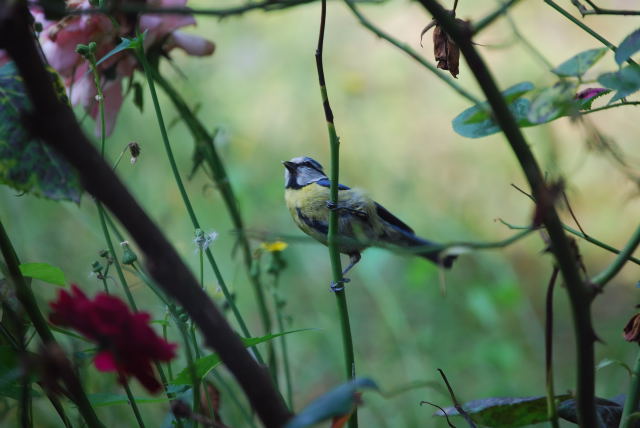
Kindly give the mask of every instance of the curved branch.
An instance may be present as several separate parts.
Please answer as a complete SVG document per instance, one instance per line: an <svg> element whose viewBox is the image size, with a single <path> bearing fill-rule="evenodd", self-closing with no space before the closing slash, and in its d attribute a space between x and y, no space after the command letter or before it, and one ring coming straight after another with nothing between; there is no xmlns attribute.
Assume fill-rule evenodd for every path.
<svg viewBox="0 0 640 428"><path fill-rule="evenodd" d="M557 211L551 203L541 208L542 222L549 233L551 248L564 279L572 307L576 340L578 365L577 384L577 400L579 425L584 428L597 428L597 421L595 411L594 335L590 312L590 295L580 273L576 257L564 232ZM476 79L484 92L493 111L495 119L501 128L520 164L532 190L533 196L539 201L550 200L549 192L541 171L531 151L495 82L488 68L476 50L471 38L471 27L457 25L451 18L448 12L435 0L418 0L428 10L459 47Z"/></svg>
<svg viewBox="0 0 640 428"><path fill-rule="evenodd" d="M33 132L58 151L79 171L85 189L112 211L136 241L145 256L147 266L151 275L170 297L184 307L201 330L208 346L214 349L242 387L260 418L267 427L280 428L290 418L290 414L272 382L268 372L257 364L214 304L198 284L195 278L174 249L106 163L80 129L71 109L57 98L29 27L29 13L24 2L15 2L0 13L0 43L9 53L23 78L33 109L25 119Z"/></svg>

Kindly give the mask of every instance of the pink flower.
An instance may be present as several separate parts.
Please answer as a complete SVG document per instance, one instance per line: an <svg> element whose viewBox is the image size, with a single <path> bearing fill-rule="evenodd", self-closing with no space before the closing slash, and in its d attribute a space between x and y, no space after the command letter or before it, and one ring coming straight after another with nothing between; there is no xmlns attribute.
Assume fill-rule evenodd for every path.
<svg viewBox="0 0 640 428"><path fill-rule="evenodd" d="M94 364L100 372L117 371L119 375L119 380L123 385L129 376L135 376L145 388L151 392L158 392L161 386L154 373L152 363L156 361L168 361L175 357L175 344L168 343L154 332L149 325L150 315L144 312L132 313L124 302L116 297L101 293L91 301L76 285L72 285L71 293L61 289L57 301L50 303L52 311L49 317L52 324L73 328L99 345L100 349L94 359Z"/></svg>
<svg viewBox="0 0 640 428"><path fill-rule="evenodd" d="M98 60L119 44L121 37L131 37L133 28L130 21L119 15L114 16L118 23L116 27L109 17L99 14L70 15L57 22L47 21L40 10L34 6L31 11L36 21L44 26L39 38L43 51L50 65L60 73L67 87L70 100L73 105L81 105L90 116L96 120L96 135L100 135L99 105L96 88L86 60L75 51L76 45L96 42L97 48L96 56ZM146 30L145 49L160 48L166 53L178 46L190 55L197 56L211 55L216 47L213 43L200 37L176 31L180 28L197 24L192 15L147 14L140 18L139 25L142 32ZM101 82L104 98L106 135L111 134L124 98L122 80L131 76L138 65L133 52L127 50L114 55L98 67L101 77ZM150 6L179 8L185 6L187 0L146 0ZM92 8L88 0L67 0L67 7L71 9L85 9ZM2 52L0 52L0 66L6 61Z"/></svg>

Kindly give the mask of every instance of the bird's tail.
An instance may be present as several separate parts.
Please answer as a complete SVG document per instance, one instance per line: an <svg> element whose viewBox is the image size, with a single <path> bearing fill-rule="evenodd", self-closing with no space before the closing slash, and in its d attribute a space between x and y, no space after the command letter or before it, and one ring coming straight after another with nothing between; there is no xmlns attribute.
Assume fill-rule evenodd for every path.
<svg viewBox="0 0 640 428"><path fill-rule="evenodd" d="M451 268L453 263L457 257L457 255L450 255L442 256L441 250L437 250L438 244L428 240L418 237L415 235L407 233L403 231L403 242L407 247L416 249L416 255L424 258L434 263L447 269ZM424 251L418 251L418 247L424 248Z"/></svg>

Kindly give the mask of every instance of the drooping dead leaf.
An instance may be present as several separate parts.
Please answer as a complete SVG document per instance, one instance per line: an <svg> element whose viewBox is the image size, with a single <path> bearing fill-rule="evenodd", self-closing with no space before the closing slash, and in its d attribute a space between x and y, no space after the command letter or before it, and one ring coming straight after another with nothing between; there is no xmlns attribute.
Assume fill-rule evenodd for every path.
<svg viewBox="0 0 640 428"><path fill-rule="evenodd" d="M435 19L425 26L421 32L420 38L422 47L422 39L425 33L434 28L433 36L434 50L434 55L437 62L437 67L443 70L448 70L455 79L459 73L459 64L460 52L459 48L455 43L441 27ZM451 16L455 19L456 25L466 25L466 22L460 19L455 18L455 11L450 11Z"/></svg>

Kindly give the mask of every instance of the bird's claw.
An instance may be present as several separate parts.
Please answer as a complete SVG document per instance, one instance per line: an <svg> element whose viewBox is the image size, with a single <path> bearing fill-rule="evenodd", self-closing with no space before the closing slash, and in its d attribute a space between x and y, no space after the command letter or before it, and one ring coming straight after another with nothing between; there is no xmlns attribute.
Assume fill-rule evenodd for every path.
<svg viewBox="0 0 640 428"><path fill-rule="evenodd" d="M332 281L330 285L330 289L332 292L336 292L343 291L345 287L343 285L351 281L350 280L349 278L342 278L342 279L336 282Z"/></svg>
<svg viewBox="0 0 640 428"><path fill-rule="evenodd" d="M326 207L330 210L336 210L338 208L338 204L331 201L327 201L326 203Z"/></svg>

